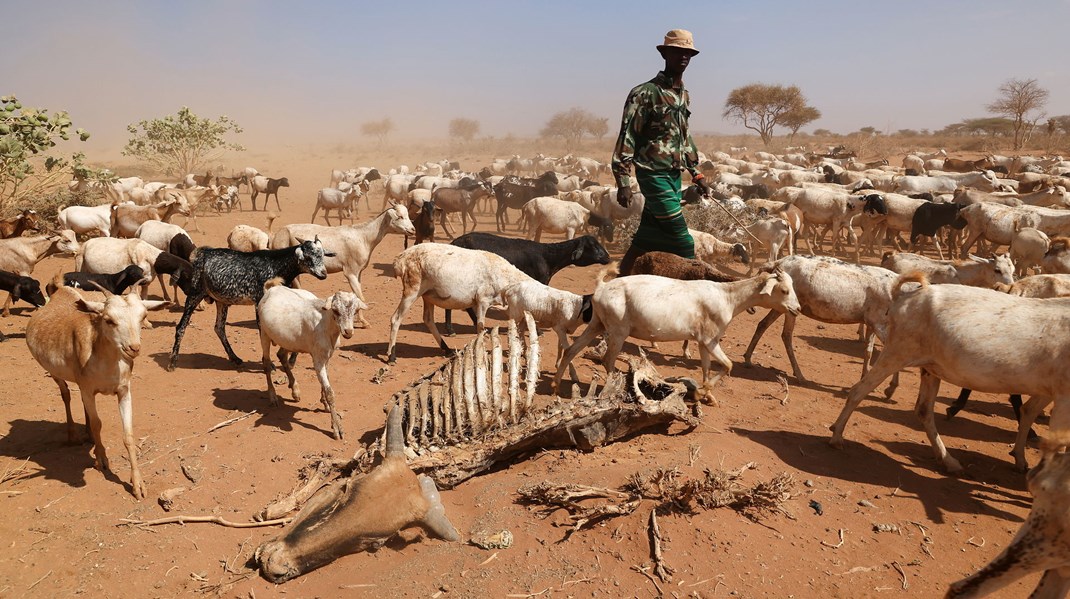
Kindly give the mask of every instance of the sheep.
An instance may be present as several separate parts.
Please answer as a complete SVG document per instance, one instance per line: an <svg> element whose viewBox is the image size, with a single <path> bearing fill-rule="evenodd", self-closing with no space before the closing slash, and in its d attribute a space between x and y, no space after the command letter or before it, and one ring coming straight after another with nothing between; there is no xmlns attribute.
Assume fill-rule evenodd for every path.
<svg viewBox="0 0 1070 599"><path fill-rule="evenodd" d="M1051 240L1050 248L1044 257L1041 263L1041 272L1047 274L1070 274L1070 238L1062 237L1056 237Z"/></svg>
<svg viewBox="0 0 1070 599"><path fill-rule="evenodd" d="M567 291L556 289L534 280L525 280L508 286L502 292L502 298L506 305L506 311L509 319L521 323L525 323L525 312L530 313L539 327L551 328L556 333L558 340L557 361L563 356L569 340L568 335L572 333L582 324L591 321L591 295L581 296Z"/></svg>
<svg viewBox="0 0 1070 599"><path fill-rule="evenodd" d="M866 374L873 352L875 338L884 339L887 333L885 314L891 301L891 289L898 277L896 273L881 267L851 264L831 257L795 255L783 258L775 262L775 267L790 275L803 315L825 323L838 324L864 324L869 330L862 366L862 374ZM792 341L796 316L788 315L785 320L782 337L795 378L801 383L807 382L796 359ZM758 324L744 355L744 364L751 365L754 351L763 334L782 314L771 310ZM895 378L885 393L890 396L899 381ZM763 270L771 267L767 264Z"/></svg>
<svg viewBox="0 0 1070 599"><path fill-rule="evenodd" d="M981 238L996 245L1010 245L1016 232L1023 228L1041 228L1041 217L1032 210L1005 206L984 202L963 207L960 214L966 222L970 233L961 248L961 256L965 257L974 243Z"/></svg>
<svg viewBox="0 0 1070 599"><path fill-rule="evenodd" d="M40 225L38 215L36 211L32 209L24 209L17 215L11 218L0 220L0 239L16 237L21 237L25 231L29 230L34 231L39 231Z"/></svg>
<svg viewBox="0 0 1070 599"><path fill-rule="evenodd" d="M270 237L273 231L273 223L277 219L277 215L273 213L269 213L267 220L267 232L251 226L243 224L235 226L228 235L227 242L229 248L238 251L247 252L270 249Z"/></svg>
<svg viewBox="0 0 1070 599"><path fill-rule="evenodd" d="M695 258L711 265L715 265L735 259L744 265L750 265L750 256L745 246L741 243L731 243L722 241L712 234L688 228L688 230L694 240Z"/></svg>
<svg viewBox="0 0 1070 599"><path fill-rule="evenodd" d="M106 291L104 302L87 301L74 289L62 287L52 296L51 300L31 317L26 328L25 339L31 354L57 384L65 406L68 442L78 442L70 405L71 397L68 382L73 382L78 386L94 446L95 468L103 472L110 472L110 465L101 436L101 423L96 402L97 393L117 395L124 440L131 468L131 493L138 499L145 498L145 489L139 468L136 445L133 434L133 413L131 383L133 363L141 350L140 330L148 310L163 308L165 302L143 302L136 294L116 295Z"/></svg>
<svg viewBox="0 0 1070 599"><path fill-rule="evenodd" d="M908 195L912 193L926 192L939 193L954 193L959 185L954 179L944 176L923 176L905 175L896 179L895 178L893 191L901 194Z"/></svg>
<svg viewBox="0 0 1070 599"><path fill-rule="evenodd" d="M1070 531L1066 507L1070 501L1070 455L1061 451L1070 441L1062 430L1041 445L1042 455L1040 464L1026 475L1027 486L1033 497L1029 515L1004 550L987 565L973 575L951 584L945 596L948 599L966 599L989 595L1028 575L1044 571L1030 597L1065 597L1070 587L1066 571L1070 564L1068 531Z"/></svg>
<svg viewBox="0 0 1070 599"><path fill-rule="evenodd" d="M0 290L7 291L11 302L14 303L22 300L36 307L40 307L46 303L45 295L42 295L39 282L30 277L11 272L0 270ZM0 343L7 338L0 331Z"/></svg>
<svg viewBox="0 0 1070 599"><path fill-rule="evenodd" d="M1029 268L1040 265L1050 248L1051 240L1043 231L1030 227L1017 229L1010 243L1009 255L1012 261L1016 264L1018 277L1025 275Z"/></svg>
<svg viewBox="0 0 1070 599"><path fill-rule="evenodd" d="M317 203L309 222L315 222L315 218L319 211L323 209L325 222L330 226L329 211L335 210L338 217L338 225L342 224L342 211L347 208L350 212L350 222L353 223L353 215L356 211L355 204L363 194L358 186L351 186L345 191L335 188L321 188L317 194Z"/></svg>
<svg viewBox="0 0 1070 599"><path fill-rule="evenodd" d="M323 566L342 556L379 547L404 528L418 525L435 537L449 541L458 541L460 536L445 514L440 495L432 479L423 475L417 476L408 468L404 444L401 409L395 406L390 411L387 419L384 458L374 470L365 474L356 470L350 477L333 483L313 496L294 518L289 529L277 538L260 545L254 552L254 560L259 563L261 576L274 583L282 583Z"/></svg>
<svg viewBox="0 0 1070 599"><path fill-rule="evenodd" d="M225 325L230 305L257 305L263 294L265 282L276 277L281 277L286 285L291 285L296 277L303 273L311 274L322 281L328 276L323 260L335 254L325 251L319 239L302 241L291 247L245 253L229 249L201 247L193 252L191 292L187 296L182 317L176 327L174 342L166 370L172 371L176 368L181 342L194 310L206 298L211 297L216 306L216 318L215 331L232 363L239 366L243 362L233 351L226 336Z"/></svg>
<svg viewBox="0 0 1070 599"><path fill-rule="evenodd" d="M283 227L272 236L271 248L281 248L298 244L300 239L317 238L331 251L324 262L327 274L342 272L356 296L365 302L360 279L361 274L370 262L371 254L388 233L415 234L415 230L405 207L393 203L388 209L369 222L356 225L333 227L311 224L293 224ZM365 328L370 325L359 311L357 320Z"/></svg>
<svg viewBox="0 0 1070 599"><path fill-rule="evenodd" d="M843 409L832 427L831 446L842 448L844 430L851 415L868 393L890 375L910 366L921 368L921 380L915 413L922 422L937 457L949 473L961 472L962 465L948 453L935 427L933 406L942 380L966 388L992 393L1013 393L1032 396L1024 408L1012 454L1017 468L1024 471L1027 466L1024 450L1029 430L1038 414L1051 401L1055 402L1051 423L1060 423L1070 391L1070 372L1065 367L1065 338L1066 314L1070 307L1070 298L1038 299L1015 297L989 289L957 285L930 284L922 272L900 277L893 291L893 301L889 313L888 337L880 356L866 375L850 389ZM920 285L917 290L902 289L912 281Z"/></svg>
<svg viewBox="0 0 1070 599"><path fill-rule="evenodd" d="M444 244L420 244L403 250L393 262L395 277L401 280L402 290L400 301L392 317L387 360L391 364L396 363L396 339L403 317L418 297L423 299L423 321L442 350L449 351L434 321L434 306L449 309L474 309L477 330L483 330L485 314L491 305L503 303L501 295L505 286L532 279L500 256L486 251L472 250Z"/></svg>
<svg viewBox="0 0 1070 599"><path fill-rule="evenodd" d="M265 193L265 202L264 209L267 210L267 203L272 195L275 195L277 209L281 212L281 206L279 203L278 190L282 187L290 187L287 177L277 178L270 178L259 175L255 175L250 178L252 211L256 211L256 199L260 193Z"/></svg>
<svg viewBox="0 0 1070 599"><path fill-rule="evenodd" d="M558 391L565 368L600 334L606 333L607 348L603 358L603 366L609 374L616 370L616 357L628 337L650 341L673 341L694 340L699 343L702 374L702 399L712 401L712 387L722 376L731 372L732 363L718 344L729 323L739 313L756 305L797 314L800 309L789 275L778 270L732 283L719 283L711 281L680 281L652 275L634 275L607 280L617 272L614 264L600 272L592 299L593 315L586 329L568 348L559 363L552 385L554 392ZM722 366L724 371L710 378L710 355Z"/></svg>
<svg viewBox="0 0 1070 599"><path fill-rule="evenodd" d="M112 204L103 204L95 207L77 206L69 206L59 211L56 221L60 229L67 229L81 235L97 232L104 236L111 236L111 225Z"/></svg>
<svg viewBox="0 0 1070 599"><path fill-rule="evenodd" d="M156 204L147 206L139 206L131 204L122 204L112 207L112 233L114 237L125 238L134 238L140 225L150 220L156 220L167 222L176 214L190 215L191 211L190 206L183 198L171 198Z"/></svg>
<svg viewBox="0 0 1070 599"><path fill-rule="evenodd" d="M929 281L936 284L957 284L990 288L997 283L1012 284L1014 279L1014 264L1006 253L988 259L971 256L969 260L954 261L936 260L915 254L888 252L882 258L882 267L902 275L913 272L924 272Z"/></svg>
<svg viewBox="0 0 1070 599"><path fill-rule="evenodd" d="M59 254L69 255L75 253L80 249L73 230L64 230L55 234L30 237L21 237L5 239L0 239L0 270L14 273L23 276L29 276L37 263L49 256ZM6 317L10 316L10 308L13 298L10 292L3 306L2 316Z"/></svg>
<svg viewBox="0 0 1070 599"><path fill-rule="evenodd" d="M327 366L342 337L352 339L354 313L359 309L367 309L367 305L350 292L339 292L321 300L308 291L288 288L282 285L282 278L273 278L264 283L264 293L257 305L263 364L271 407L279 405L271 372L273 368L270 353L272 345L279 345L278 357L285 372L294 401L300 400L300 392L289 360L292 353L310 353L321 387L321 401L330 414L335 440L344 438L340 418L334 407L334 392L327 375Z"/></svg>
<svg viewBox="0 0 1070 599"><path fill-rule="evenodd" d="M57 272L53 279L46 285L46 293L51 297L60 287L69 287L91 291L102 290L118 295L124 294L129 287L146 283L144 270L136 265L129 265L122 270L113 274L96 274L76 272L63 273Z"/></svg>
<svg viewBox="0 0 1070 599"><path fill-rule="evenodd" d="M688 259L666 252L652 251L643 253L635 259L629 272L620 274L624 276L643 274L660 276L680 280L706 280L720 282L733 282L738 279L719 273L707 263L699 260Z"/></svg>

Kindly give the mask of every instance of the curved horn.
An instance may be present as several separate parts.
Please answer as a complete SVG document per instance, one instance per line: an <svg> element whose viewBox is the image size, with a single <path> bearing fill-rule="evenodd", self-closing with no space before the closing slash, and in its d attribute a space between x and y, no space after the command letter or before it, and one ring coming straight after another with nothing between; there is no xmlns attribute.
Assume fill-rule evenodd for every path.
<svg viewBox="0 0 1070 599"><path fill-rule="evenodd" d="M105 288L95 281L88 281L91 286L104 293L106 297L114 297L114 294Z"/></svg>
<svg viewBox="0 0 1070 599"><path fill-rule="evenodd" d="M404 437L402 429L402 416L400 407L396 405L389 411L386 427L386 446L385 457L388 458L396 456L404 458Z"/></svg>
<svg viewBox="0 0 1070 599"><path fill-rule="evenodd" d="M446 516L439 492L433 480L429 477L422 475L418 477L422 494L430 505L421 523L433 534L446 541L457 541L460 537L459 533Z"/></svg>

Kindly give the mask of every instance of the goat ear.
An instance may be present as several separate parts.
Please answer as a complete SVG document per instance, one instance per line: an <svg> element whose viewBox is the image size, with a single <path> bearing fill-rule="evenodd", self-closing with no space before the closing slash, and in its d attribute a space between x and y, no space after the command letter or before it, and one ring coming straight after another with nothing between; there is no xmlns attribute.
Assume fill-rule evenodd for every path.
<svg viewBox="0 0 1070 599"><path fill-rule="evenodd" d="M582 255L583 251L583 246L578 246L573 252L571 258L574 262L575 261L579 260Z"/></svg>
<svg viewBox="0 0 1070 599"><path fill-rule="evenodd" d="M334 295L330 295L325 301L323 308L324 311L331 311L333 308L333 303L335 298Z"/></svg>
<svg viewBox="0 0 1070 599"><path fill-rule="evenodd" d="M300 246L295 251L295 256L298 261L303 260L303 255L304 253Z"/></svg>
<svg viewBox="0 0 1070 599"><path fill-rule="evenodd" d="M773 289L777 283L777 276L770 276L765 282L759 294L763 296L767 296L771 295Z"/></svg>
<svg viewBox="0 0 1070 599"><path fill-rule="evenodd" d="M76 308L81 311L92 314L99 314L103 312L105 306L104 302L88 301L80 298L75 304Z"/></svg>

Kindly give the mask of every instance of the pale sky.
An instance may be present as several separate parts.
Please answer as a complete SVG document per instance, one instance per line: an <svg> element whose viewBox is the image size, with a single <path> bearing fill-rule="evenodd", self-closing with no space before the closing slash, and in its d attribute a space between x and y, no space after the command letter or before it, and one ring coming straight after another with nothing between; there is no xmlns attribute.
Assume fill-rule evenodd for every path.
<svg viewBox="0 0 1070 599"><path fill-rule="evenodd" d="M628 89L652 77L663 65L655 47L670 28L690 28L700 51L684 77L692 98L692 129L697 132L737 133L744 130L721 119L722 105L730 89L753 82L796 84L825 116L808 127L850 132L867 125L883 130L939 128L963 118L983 116L1000 83L1009 78L1037 78L1050 92L1048 115L1070 114L1070 56L1062 43L1070 17L1070 0L901 0L893 2L826 1L526 2L407 1L397 2L236 1L4 1L0 31L5 42L0 57L0 94L15 93L25 105L68 110L75 124L94 134L84 151L117 152L127 137L126 124L175 112L185 104L202 116L229 115L247 130L238 140L246 144L362 141L359 123L390 116L403 137L445 138L448 120L461 116L480 120L483 135L534 136L551 114L577 105L609 119L614 133Z"/></svg>

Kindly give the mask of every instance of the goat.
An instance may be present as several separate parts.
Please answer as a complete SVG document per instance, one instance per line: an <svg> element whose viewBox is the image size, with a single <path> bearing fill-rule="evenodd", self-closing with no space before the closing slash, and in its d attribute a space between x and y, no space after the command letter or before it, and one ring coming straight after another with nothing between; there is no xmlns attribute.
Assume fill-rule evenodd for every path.
<svg viewBox="0 0 1070 599"><path fill-rule="evenodd" d="M1016 231L1010 243L1009 256L1016 266L1018 275L1023 276L1031 267L1040 265L1050 248L1051 240L1044 232L1034 228L1026 227Z"/></svg>
<svg viewBox="0 0 1070 599"><path fill-rule="evenodd" d="M911 219L910 244L912 251L916 251L921 237L931 237L937 250L940 260L944 259L943 251L939 243L938 234L941 229L947 226L960 230L964 228L967 223L960 213L962 207L956 203L939 204L928 201L917 207Z"/></svg>
<svg viewBox="0 0 1070 599"><path fill-rule="evenodd" d="M60 287L69 287L91 291L98 290L103 290L116 295L123 295L129 287L146 283L145 271L137 265L129 265L122 270L113 274L98 274L77 272L59 273L46 285L46 293L51 297Z"/></svg>
<svg viewBox="0 0 1070 599"><path fill-rule="evenodd" d="M1014 275L1014 265L1007 254L992 257L988 259L971 256L969 260L954 261L936 260L915 254L888 252L882 257L881 266L902 275L914 272L924 272L930 282L938 284L958 284L990 288L997 283L1012 284Z"/></svg>
<svg viewBox="0 0 1070 599"><path fill-rule="evenodd" d="M293 224L285 226L274 234L271 244L273 248L287 247L299 243L299 239L316 238L320 239L324 247L330 249L325 265L327 274L342 272L356 296L366 302L359 277L370 262L371 254L388 233L415 234L413 223L409 220L407 208L392 204L381 214L371 221L357 225L333 227L311 224ZM367 321L358 311L358 319L362 327L370 326Z"/></svg>
<svg viewBox="0 0 1070 599"><path fill-rule="evenodd" d="M435 204L433 200L427 199L426 201L415 203L410 203L407 208L411 220L415 231L415 239L414 244L424 243L424 241L435 242L435 225L434 221L435 211ZM404 241L404 248L409 248L409 236L406 235ZM416 211L415 216L413 213L414 207ZM420 190L414 190L413 193Z"/></svg>
<svg viewBox="0 0 1070 599"><path fill-rule="evenodd" d="M215 331L232 363L239 365L243 362L233 351L226 336L225 327L228 309L232 305L257 305L264 293L264 283L278 276L289 286L301 273L308 273L323 281L327 276L324 259L335 255L324 250L318 238L313 241L305 240L294 246L279 249L245 252L219 248L199 247L192 254L191 292L187 294L183 314L176 328L174 343L166 370L172 371L176 368L181 342L193 312L202 300L210 297L216 304Z"/></svg>
<svg viewBox="0 0 1070 599"><path fill-rule="evenodd" d="M1067 549L1070 544L1070 527L1066 506L1070 504L1070 454L1060 451L1070 442L1063 430L1041 444L1042 454L1040 464L1026 475L1027 486L1033 497L1029 515L1005 549L987 565L973 575L951 584L945 599L965 599L985 596L1001 589L1023 577L1039 571L1044 572L1030 597L1065 597L1070 590L1070 578L1067 574L1070 561Z"/></svg>
<svg viewBox="0 0 1070 599"><path fill-rule="evenodd" d="M688 231L694 240L695 252L695 258L711 265L716 265L734 259L738 260L742 265L750 265L750 256L745 246L741 243L733 243L725 242L708 233L689 228Z"/></svg>
<svg viewBox="0 0 1070 599"><path fill-rule="evenodd" d="M731 373L732 363L720 347L719 342L731 320L740 312L754 306L760 306L797 313L800 309L789 275L778 270L732 283L719 283L711 281L683 281L648 275L635 275L606 280L616 273L616 266L610 265L600 275L593 296L593 315L587 328L568 348L559 363L551 388L557 393L565 369L599 334L606 333L607 348L603 358L603 366L609 374L616 370L616 357L628 337L652 341L675 341L694 340L699 344L702 374L702 397L712 401L712 387L722 375ZM710 378L710 356L722 366L724 372Z"/></svg>
<svg viewBox="0 0 1070 599"><path fill-rule="evenodd" d="M227 240L228 247L234 250L247 252L261 250L265 250L270 248L270 237L273 232L273 224L277 217L276 213L269 213L267 219L267 232L251 226L243 224L238 225L233 228L228 235Z"/></svg>
<svg viewBox="0 0 1070 599"><path fill-rule="evenodd" d="M608 264L610 260L609 254L599 241L590 235L556 243L542 243L528 240L508 238L481 232L472 232L454 240L451 244L462 248L489 251L504 258L511 264L535 280L545 285L549 283L554 274L568 266L587 266L595 264ZM452 311L447 308L445 320L446 334L450 336L454 334L452 323ZM474 313L470 313L475 324Z"/></svg>
<svg viewBox="0 0 1070 599"><path fill-rule="evenodd" d="M871 390L890 375L910 366L921 367L921 380L915 413L922 422L937 458L949 473L961 472L962 465L948 453L935 427L933 406L942 380L970 389L993 393L1012 393L1032 396L1024 407L1012 456L1018 469L1025 470L1027 464L1024 453L1028 432L1038 414L1050 401L1056 401L1051 422L1059 422L1070 392L1070 377L1063 360L1065 337L1051 332L1065 329L1065 316L1070 307L1070 299L1036 299L1015 297L988 289L958 285L930 284L922 272L900 277L893 292L893 300L889 313L888 337L880 356L866 375L850 389L844 407L832 428L831 446L842 447L844 430L851 414ZM908 283L917 283L921 286L915 290L902 289Z"/></svg>
<svg viewBox="0 0 1070 599"><path fill-rule="evenodd" d="M1041 263L1041 269L1044 274L1070 274L1070 242L1070 238L1064 237L1056 237L1051 240L1050 248L1046 253Z"/></svg>
<svg viewBox="0 0 1070 599"><path fill-rule="evenodd" d="M122 204L112 207L112 220L111 231L114 237L129 238L135 237L139 227L148 220L157 220L165 222L169 222L173 215L178 214L189 216L191 212L190 207L184 198L180 199L173 198L148 206L139 206L131 204Z"/></svg>
<svg viewBox="0 0 1070 599"><path fill-rule="evenodd" d="M493 187L494 193L497 201L496 218L497 231L502 232L508 221L507 209L522 210L525 204L538 197L545 197L554 196L557 192L556 185L558 181L556 174L548 172L535 179L525 180L517 178L506 178Z"/></svg>
<svg viewBox="0 0 1070 599"><path fill-rule="evenodd" d="M276 201L277 208L281 213L281 206L279 202L278 191L280 187L290 187L287 177L277 178L270 178L259 175L255 175L250 180L252 210L256 211L256 199L260 193L265 193L265 199L264 209L267 210L267 204L273 194Z"/></svg>
<svg viewBox="0 0 1070 599"><path fill-rule="evenodd" d="M270 404L276 407L279 403L271 375L272 367L270 352L272 345L279 345L278 357L287 376L290 390L295 401L300 400L300 392L290 364L290 354L310 353L321 387L321 401L330 414L335 439L341 440L343 436L340 418L334 407L334 392L327 375L327 365L341 338L350 339L353 333L353 320L356 310L368 308L353 293L339 292L322 300L306 290L286 288L279 277L265 282L263 295L257 305L263 365L267 381Z"/></svg>
<svg viewBox="0 0 1070 599"><path fill-rule="evenodd" d="M0 290L7 291L11 302L14 303L22 300L36 307L40 307L46 303L46 298L42 295L39 282L32 278L14 273L0 270ZM7 338L0 331L0 343Z"/></svg>
<svg viewBox="0 0 1070 599"><path fill-rule="evenodd" d="M461 212L462 222L462 235L467 232L467 220L471 218L474 230L477 225L475 214L475 209L479 200L484 197L488 197L491 193L488 184L475 182L464 187L454 188L437 188L432 191L431 198L438 210L440 222L444 232L453 240L454 237L449 228L446 219L448 213Z"/></svg>
<svg viewBox="0 0 1070 599"><path fill-rule="evenodd" d="M64 230L71 230L76 234L83 235L96 232L104 236L111 236L111 225L112 204L103 204L95 207L77 206L69 206L59 211L56 220L59 227Z"/></svg>
<svg viewBox="0 0 1070 599"><path fill-rule="evenodd" d="M254 553L254 560L259 563L261 576L274 583L281 583L321 567L342 556L379 547L400 530L415 525L421 527L434 536L447 541L458 541L460 536L445 514L439 493L431 477L413 474L406 462L401 410L395 406L388 414L384 459L375 469L366 474L356 472L346 480L334 483L320 490L293 519L289 530L278 537L259 546Z"/></svg>
<svg viewBox="0 0 1070 599"><path fill-rule="evenodd" d="M449 351L434 321L434 306L449 309L474 309L477 330L483 330L485 314L492 304L502 304L501 292L506 286L532 279L500 256L486 251L472 250L444 244L419 244L402 251L393 262L395 277L401 280L402 290L400 301L391 319L391 327L387 355L388 363L396 363L396 338L403 318L417 298L423 298L423 321L442 350Z"/></svg>
<svg viewBox="0 0 1070 599"><path fill-rule="evenodd" d="M331 210L335 210L338 218L338 224L342 225L343 210L348 209L350 213L350 222L353 223L353 215L356 211L355 204L363 194L359 187L355 185L344 191L336 188L321 188L317 194L317 204L309 221L314 223L317 213L323 208L325 222L330 226L329 214Z"/></svg>
<svg viewBox="0 0 1070 599"><path fill-rule="evenodd" d="M23 237L0 239L0 270L9 272L28 277L32 272L36 264L48 256L59 254L73 254L79 250L79 245L72 230L64 230L55 234L30 237ZM3 307L2 317L10 316L10 306L13 301L13 296L9 293Z"/></svg>
<svg viewBox="0 0 1070 599"><path fill-rule="evenodd" d="M141 292L142 299L146 296L149 284L158 276L154 265L162 251L139 239L101 238L88 239L82 246L75 257L75 270L82 273L101 274L109 274L118 272L129 265L137 265L144 271L144 277ZM164 282L160 278L160 284L163 297L169 299Z"/></svg>
<svg viewBox="0 0 1070 599"><path fill-rule="evenodd" d="M658 251L650 251L642 254L635 259L630 270L626 275L636 275L640 274L653 275L680 280L706 280L720 282L733 282L737 280L733 277L718 273L712 266L705 262L699 260L687 259L671 253ZM624 272L621 276L626 276Z"/></svg>
<svg viewBox="0 0 1070 599"><path fill-rule="evenodd" d="M37 212L32 209L24 209L16 216L11 218L0 220L0 239L15 237L21 237L25 231L29 230L34 231L39 231L40 224Z"/></svg>
<svg viewBox="0 0 1070 599"><path fill-rule="evenodd" d="M114 295L106 291L104 302L85 301L75 289L62 287L52 296L51 301L32 315L27 325L25 338L31 354L58 385L65 405L68 441L75 444L77 438L70 405L71 397L67 381L74 382L79 388L87 420L86 424L94 442L95 467L102 472L110 471L109 462L101 437L101 421L97 411L96 395L100 393L117 395L124 440L131 466L130 491L139 500L146 496L138 464L137 447L133 435L133 411L131 389L131 377L134 360L141 351L140 329L148 311L162 308L166 302L143 302L136 294Z"/></svg>
<svg viewBox="0 0 1070 599"><path fill-rule="evenodd" d="M573 332L582 324L590 321L592 312L590 295L582 296L567 291L556 289L535 280L525 280L506 287L502 292L502 298L506 305L506 311L509 319L521 323L525 322L525 312L530 313L538 326L554 329L558 339L557 361L563 356L568 343L568 335Z"/></svg>

